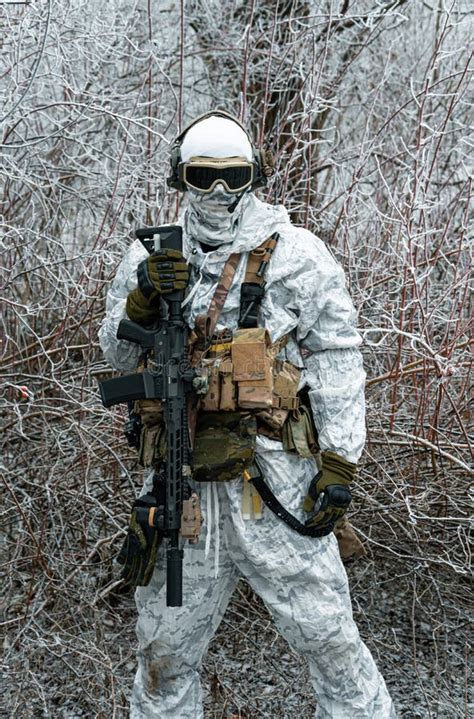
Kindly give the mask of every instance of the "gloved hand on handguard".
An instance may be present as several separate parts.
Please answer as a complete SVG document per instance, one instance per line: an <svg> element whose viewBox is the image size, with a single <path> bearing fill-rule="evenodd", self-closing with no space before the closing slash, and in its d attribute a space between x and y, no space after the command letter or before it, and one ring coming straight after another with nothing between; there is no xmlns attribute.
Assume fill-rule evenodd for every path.
<svg viewBox="0 0 474 719"><path fill-rule="evenodd" d="M181 251L170 249L162 249L141 262L138 266L137 271L138 287L128 294L126 308L127 315L130 319L140 324L149 324L158 317L160 296L179 290L184 290L189 280L189 270Z"/></svg>
<svg viewBox="0 0 474 719"><path fill-rule="evenodd" d="M163 516L163 506L157 506L156 498L150 494L145 494L135 500L131 512L127 534L117 559L119 563L123 565L121 576L125 583L131 587L146 586L150 581L156 562L158 550L163 535L158 528Z"/></svg>
<svg viewBox="0 0 474 719"><path fill-rule="evenodd" d="M310 515L306 522L306 526L317 527L321 529L321 536L325 536L333 530L336 523L345 513L352 499L350 485L356 473L357 465L346 460L331 451L323 451L322 456L322 470L312 479L303 507Z"/></svg>

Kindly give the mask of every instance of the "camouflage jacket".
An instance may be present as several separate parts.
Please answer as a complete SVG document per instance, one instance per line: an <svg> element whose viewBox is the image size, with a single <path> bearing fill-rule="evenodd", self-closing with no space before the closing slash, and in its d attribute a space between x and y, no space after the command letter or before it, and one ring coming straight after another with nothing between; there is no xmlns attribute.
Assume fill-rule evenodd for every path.
<svg viewBox="0 0 474 719"><path fill-rule="evenodd" d="M238 325L240 301L240 286L244 279L248 253L257 247L274 232L278 232L280 238L268 268L265 296L261 305L260 324L268 330L274 342L287 333L290 338L281 356L303 369L300 386L307 385L321 450L328 449L355 463L359 459L365 440L365 407L364 396L365 374L359 348L362 340L355 327L356 312L347 290L343 271L322 241L308 230L292 225L284 207L267 205L252 194L246 203L237 237L234 241L208 253L203 252L199 242L186 232L186 209L179 223L183 226L184 254L191 267L190 291L194 293L185 308L189 326L193 328L196 316L206 313L225 264L230 254L238 252L241 256L231 287L222 310L217 328L235 330ZM100 330L100 343L107 360L116 370L133 371L137 365L138 349L136 345L115 339L118 324L125 316L126 295L137 286L136 267L147 255L140 242L134 241L120 264L115 278L107 294L106 314Z"/></svg>

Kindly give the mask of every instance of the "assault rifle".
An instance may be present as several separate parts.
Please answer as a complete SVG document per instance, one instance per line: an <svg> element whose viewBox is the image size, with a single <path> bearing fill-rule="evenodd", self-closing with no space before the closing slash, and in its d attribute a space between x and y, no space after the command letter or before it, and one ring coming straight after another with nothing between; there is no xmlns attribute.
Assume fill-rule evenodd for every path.
<svg viewBox="0 0 474 719"><path fill-rule="evenodd" d="M102 402L105 407L141 399L160 399L163 405L166 436L166 459L162 470L165 480L165 494L164 517L155 512L148 517L150 524L160 529L167 541L167 606L182 606L182 566L183 558L182 539L187 538L191 541L197 541L196 530L196 502L190 491L187 480L191 473L187 405L188 394L195 388L199 392L201 379L188 362L188 329L183 317L182 306L184 295L184 290L170 292L161 298L168 310L160 320L158 329L147 329L129 320L122 320L118 326L117 339L137 343L146 355L152 355L152 365L139 372L99 383ZM182 250L182 228L175 225L160 226L136 230L136 235L150 253L163 248ZM158 240L152 239L158 234Z"/></svg>

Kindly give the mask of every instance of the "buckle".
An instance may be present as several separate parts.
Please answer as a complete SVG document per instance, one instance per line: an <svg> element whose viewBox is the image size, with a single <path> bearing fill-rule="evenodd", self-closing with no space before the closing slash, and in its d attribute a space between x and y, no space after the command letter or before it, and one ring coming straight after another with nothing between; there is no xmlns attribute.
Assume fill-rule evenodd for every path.
<svg viewBox="0 0 474 719"><path fill-rule="evenodd" d="M293 410L298 409L300 404L300 400L298 396L288 397L284 397L274 396L272 405L274 408L286 410Z"/></svg>

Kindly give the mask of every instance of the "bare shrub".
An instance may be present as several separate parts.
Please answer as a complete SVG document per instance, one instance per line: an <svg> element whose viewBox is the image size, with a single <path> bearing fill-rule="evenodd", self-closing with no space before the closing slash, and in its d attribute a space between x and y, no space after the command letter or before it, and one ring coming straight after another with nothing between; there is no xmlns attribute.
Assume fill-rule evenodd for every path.
<svg viewBox="0 0 474 719"><path fill-rule="evenodd" d="M174 220L180 200L166 192L167 150L176 129L199 112L220 105L247 120L259 142L273 149L279 169L265 198L287 205L294 220L320 234L345 268L365 339L369 438L360 473L353 518L369 549L369 558L350 568L356 617L405 717L467 717L469 712L466 642L469 565L467 479L472 474L469 405L470 373L469 242L472 172L469 165L469 2L437 0L292 1L137 3L52 0L0 6L5 31L0 59L2 134L3 393L5 665L8 681L5 717L124 717L134 669L133 601L120 591L113 559L122 538L131 499L141 482L141 473L120 434L124 412L101 409L95 377L108 372L98 348L97 331L104 309L104 294L136 226ZM311 716L314 705L304 666L276 634L261 603L242 584L206 661L208 716Z"/></svg>

